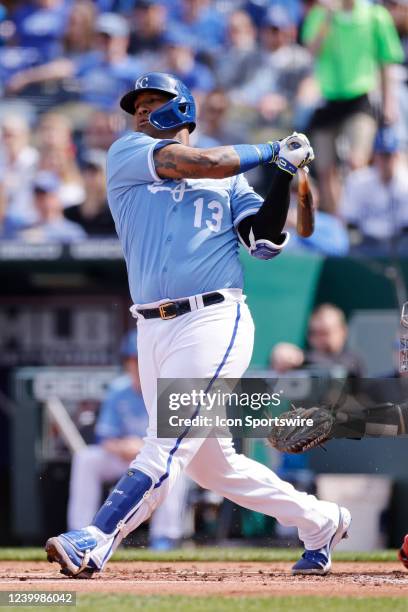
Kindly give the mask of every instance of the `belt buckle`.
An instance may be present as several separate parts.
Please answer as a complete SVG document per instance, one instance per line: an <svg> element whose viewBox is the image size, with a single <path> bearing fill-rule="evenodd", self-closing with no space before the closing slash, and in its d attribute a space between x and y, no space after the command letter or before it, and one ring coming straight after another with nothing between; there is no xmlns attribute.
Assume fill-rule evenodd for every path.
<svg viewBox="0 0 408 612"><path fill-rule="evenodd" d="M167 308L174 305L174 302L168 302L159 306L159 311L160 317L162 320L166 320L171 319L176 317L177 315L176 313L172 314L167 314L166 312L166 308Z"/></svg>

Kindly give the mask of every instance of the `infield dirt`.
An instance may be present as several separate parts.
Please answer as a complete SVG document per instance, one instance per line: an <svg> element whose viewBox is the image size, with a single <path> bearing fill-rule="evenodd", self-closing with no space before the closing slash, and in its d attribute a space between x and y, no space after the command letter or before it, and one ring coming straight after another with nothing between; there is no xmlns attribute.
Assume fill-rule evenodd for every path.
<svg viewBox="0 0 408 612"><path fill-rule="evenodd" d="M16 561L2 561L0 565L0 590L71 590L89 593L124 593L154 595L174 594L192 596L212 595L225 596L274 596L317 595L353 597L391 596L408 597L408 573L399 563L361 562L335 562L333 572L327 576L293 577L290 572L291 563L275 562L270 563L260 562L136 562L111 562L103 573L90 580L72 580L59 574L57 565L44 562Z"/></svg>

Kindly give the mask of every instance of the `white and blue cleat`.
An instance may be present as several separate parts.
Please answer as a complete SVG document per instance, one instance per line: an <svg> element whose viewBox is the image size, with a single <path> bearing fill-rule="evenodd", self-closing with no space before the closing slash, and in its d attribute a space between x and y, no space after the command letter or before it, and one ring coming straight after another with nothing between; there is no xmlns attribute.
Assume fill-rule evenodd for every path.
<svg viewBox="0 0 408 612"><path fill-rule="evenodd" d="M67 532L58 536L48 539L46 543L45 550L47 554L47 560L52 563L55 562L59 564L61 568L61 573L69 577L82 578L92 578L93 574L101 569L91 557L92 551L97 548L98 544L96 537L90 533L87 529L81 529Z"/></svg>
<svg viewBox="0 0 408 612"><path fill-rule="evenodd" d="M305 550L301 558L292 568L292 575L325 575L329 573L331 569L331 553L335 546L343 539L348 537L348 530L351 523L351 514L345 507L339 507L339 520L338 527L328 543L323 547L317 550Z"/></svg>
<svg viewBox="0 0 408 612"><path fill-rule="evenodd" d="M91 578L94 573L102 571L113 552L115 547L119 544L121 531L125 536L125 517L131 519L139 507L150 493L154 485L151 477L137 469L129 469L121 478L93 519L93 524L83 529L70 531L48 539L45 547L48 561L58 563L63 574L70 577L85 578Z"/></svg>

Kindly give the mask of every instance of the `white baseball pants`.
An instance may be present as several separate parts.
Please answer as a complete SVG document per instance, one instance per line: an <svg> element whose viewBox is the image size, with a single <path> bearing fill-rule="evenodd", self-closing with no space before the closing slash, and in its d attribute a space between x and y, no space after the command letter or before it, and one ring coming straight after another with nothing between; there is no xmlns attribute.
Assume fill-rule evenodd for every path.
<svg viewBox="0 0 408 612"><path fill-rule="evenodd" d="M156 506L162 503L181 471L185 470L190 477L203 487L210 489L246 508L275 517L283 526L297 526L300 538L308 549L317 549L325 545L338 525L338 508L335 504L318 500L315 496L296 491L293 486L283 481L267 467L235 452L230 438L156 438L156 405L157 395L156 382L158 378L211 378L215 377L240 378L248 367L253 349L254 327L251 315L240 290L222 290L226 298L222 303L195 310L185 315L168 320L138 318L138 341L139 363L142 390L150 421L145 445L130 466L150 475L155 485L152 491L123 529L115 545L149 516ZM158 307L163 301L142 307ZM200 296L195 300L190 299L190 303L199 303Z"/></svg>

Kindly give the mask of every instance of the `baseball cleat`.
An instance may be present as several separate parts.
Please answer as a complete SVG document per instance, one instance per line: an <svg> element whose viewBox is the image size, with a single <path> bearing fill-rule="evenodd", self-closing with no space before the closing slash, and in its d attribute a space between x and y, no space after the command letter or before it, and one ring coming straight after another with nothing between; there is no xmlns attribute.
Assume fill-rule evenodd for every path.
<svg viewBox="0 0 408 612"><path fill-rule="evenodd" d="M66 576L78 578L91 578L93 573L100 570L91 558L91 551L97 547L97 541L95 537L85 529L81 529L65 533L47 540L45 548L47 555L47 560L51 563L55 562L59 564L61 568L60 572Z"/></svg>
<svg viewBox="0 0 408 612"><path fill-rule="evenodd" d="M408 569L408 534L406 535L405 535L403 543L398 553L399 560L401 561L404 566L404 567Z"/></svg>
<svg viewBox="0 0 408 612"><path fill-rule="evenodd" d="M351 515L347 508L339 507L339 522L336 531L329 541L327 545L317 550L305 550L301 558L292 568L292 575L326 575L331 570L331 553L335 546L343 539L348 537L348 530L351 523Z"/></svg>

